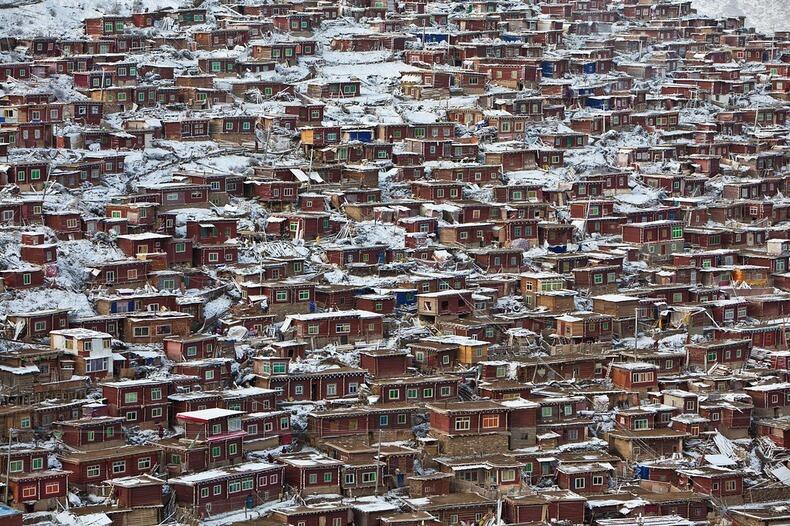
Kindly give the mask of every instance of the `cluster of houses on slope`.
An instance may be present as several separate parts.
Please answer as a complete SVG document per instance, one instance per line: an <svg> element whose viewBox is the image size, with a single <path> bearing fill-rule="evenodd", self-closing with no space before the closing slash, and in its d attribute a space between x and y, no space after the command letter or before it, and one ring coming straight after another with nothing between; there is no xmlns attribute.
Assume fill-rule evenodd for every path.
<svg viewBox="0 0 790 526"><path fill-rule="evenodd" d="M87 18L79 37L24 36L0 38L0 460L0 526L38 523L77 526L246 523L258 526L418 526L487 525L693 526L726 522L738 526L770 526L786 522L790 482L790 199L790 30L765 36L746 26L744 17L711 18L697 14L690 0L399 1L224 2Z"/></svg>

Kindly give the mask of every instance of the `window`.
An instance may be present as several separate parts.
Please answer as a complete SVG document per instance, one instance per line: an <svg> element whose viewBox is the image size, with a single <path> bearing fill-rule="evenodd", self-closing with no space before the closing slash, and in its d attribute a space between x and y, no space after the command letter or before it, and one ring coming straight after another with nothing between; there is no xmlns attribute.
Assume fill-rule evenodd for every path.
<svg viewBox="0 0 790 526"><path fill-rule="evenodd" d="M454 425L454 429L457 431L463 431L471 429L471 417L456 417Z"/></svg>
<svg viewBox="0 0 790 526"><path fill-rule="evenodd" d="M499 415L484 415L482 419L482 427L485 429L497 428L499 425Z"/></svg>
<svg viewBox="0 0 790 526"><path fill-rule="evenodd" d="M126 461L116 461L112 463L112 473L115 474L124 473L126 470Z"/></svg>
<svg viewBox="0 0 790 526"><path fill-rule="evenodd" d="M228 455L231 456L236 455L238 451L238 445L234 443L228 445Z"/></svg>
<svg viewBox="0 0 790 526"><path fill-rule="evenodd" d="M323 482L326 483L331 483L333 479L333 475L332 472L325 472L323 475Z"/></svg>
<svg viewBox="0 0 790 526"><path fill-rule="evenodd" d="M379 420L379 426L384 427L388 426L389 420L389 416L387 415L380 415Z"/></svg>
<svg viewBox="0 0 790 526"><path fill-rule="evenodd" d="M13 473L22 472L24 468L24 462L21 460L15 460L10 463L10 471Z"/></svg>
<svg viewBox="0 0 790 526"><path fill-rule="evenodd" d="M138 460L138 470L142 471L150 469L151 465L151 461L150 457L146 458L142 458Z"/></svg>
<svg viewBox="0 0 790 526"><path fill-rule="evenodd" d="M653 372L646 372L642 373L632 373L632 382L637 383L652 382L654 378L653 377Z"/></svg>
<svg viewBox="0 0 790 526"><path fill-rule="evenodd" d="M366 472L362 474L363 483L373 483L375 482L377 478L376 476L376 472Z"/></svg>
<svg viewBox="0 0 790 526"><path fill-rule="evenodd" d="M250 479L246 479L242 480L241 485L242 483L242 490L249 490L253 489L254 485L254 481L251 477Z"/></svg>
<svg viewBox="0 0 790 526"><path fill-rule="evenodd" d="M500 482L512 482L516 480L516 471L513 469L505 469L500 472Z"/></svg>
<svg viewBox="0 0 790 526"><path fill-rule="evenodd" d="M333 383L329 384L327 384L326 388L328 397L329 396L336 396L337 394L337 384Z"/></svg>
<svg viewBox="0 0 790 526"><path fill-rule="evenodd" d="M219 495L222 493L222 489L221 485L214 485L212 491L213 495Z"/></svg>
<svg viewBox="0 0 790 526"><path fill-rule="evenodd" d="M603 485L604 477L599 475L596 475L592 477L592 485L597 486Z"/></svg>
<svg viewBox="0 0 790 526"><path fill-rule="evenodd" d="M203 498L207 498L209 495L209 488L207 487L202 487L200 491L200 497Z"/></svg>
<svg viewBox="0 0 790 526"><path fill-rule="evenodd" d="M87 466L86 474L88 478L92 478L99 477L100 475L100 466L98 465Z"/></svg>
<svg viewBox="0 0 790 526"><path fill-rule="evenodd" d="M138 393L134 392L126 392L124 395L124 403L128 404L137 403L138 399Z"/></svg>
<svg viewBox="0 0 790 526"><path fill-rule="evenodd" d="M24 487L22 491L22 497L25 498L35 498L37 495L37 490L35 486L31 487Z"/></svg>
<svg viewBox="0 0 790 526"><path fill-rule="evenodd" d="M344 476L344 481L345 485L353 485L355 482L355 475L352 471L352 473L346 473Z"/></svg>
<svg viewBox="0 0 790 526"><path fill-rule="evenodd" d="M579 477L574 479L574 489L584 489L585 487L585 479L581 477Z"/></svg>
<svg viewBox="0 0 790 526"><path fill-rule="evenodd" d="M151 399L154 400L161 400L162 398L162 392L161 388L152 388L151 391Z"/></svg>
<svg viewBox="0 0 790 526"><path fill-rule="evenodd" d="M308 480L310 484L316 484L317 482L317 474L313 473L309 474Z"/></svg>
<svg viewBox="0 0 790 526"><path fill-rule="evenodd" d="M31 465L32 470L38 470L43 469L43 458L39 457L37 458L33 458L32 461L32 467Z"/></svg>
<svg viewBox="0 0 790 526"><path fill-rule="evenodd" d="M214 458L220 457L221 455L221 448L217 446L211 448L211 456Z"/></svg>
<svg viewBox="0 0 790 526"><path fill-rule="evenodd" d="M234 482L229 482L227 488L228 488L228 492L229 494L233 493L237 493L241 491L241 481L232 481Z"/></svg>
<svg viewBox="0 0 790 526"><path fill-rule="evenodd" d="M548 406L546 407L542 407L541 409L541 413L542 417L547 418L548 418L552 417L553 413L553 411L552 407Z"/></svg>
<svg viewBox="0 0 790 526"><path fill-rule="evenodd" d="M136 421L137 419L137 412L135 411L128 411L130 412L126 412L126 420L129 421Z"/></svg>
<svg viewBox="0 0 790 526"><path fill-rule="evenodd" d="M57 481L52 483L47 483L44 488L44 493L48 495L51 495L56 494L60 492L60 485Z"/></svg>
<svg viewBox="0 0 790 526"><path fill-rule="evenodd" d="M388 395L389 399L394 400L396 400L400 398L400 391L397 389L389 389L388 391Z"/></svg>

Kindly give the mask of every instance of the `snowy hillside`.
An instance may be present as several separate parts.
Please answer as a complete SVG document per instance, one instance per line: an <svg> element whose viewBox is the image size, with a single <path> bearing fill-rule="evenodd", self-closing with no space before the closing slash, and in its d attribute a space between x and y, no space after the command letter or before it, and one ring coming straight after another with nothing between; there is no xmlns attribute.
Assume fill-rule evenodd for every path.
<svg viewBox="0 0 790 526"><path fill-rule="evenodd" d="M746 16L747 25L755 27L758 31L769 32L786 29L790 26L790 0L693 0L693 7L703 14L715 17L726 16Z"/></svg>
<svg viewBox="0 0 790 526"><path fill-rule="evenodd" d="M182 0L0 0L0 24L5 34L12 36L62 36L79 34L83 18L98 16L107 13L123 14L146 9L154 10L169 7L182 6L189 2Z"/></svg>

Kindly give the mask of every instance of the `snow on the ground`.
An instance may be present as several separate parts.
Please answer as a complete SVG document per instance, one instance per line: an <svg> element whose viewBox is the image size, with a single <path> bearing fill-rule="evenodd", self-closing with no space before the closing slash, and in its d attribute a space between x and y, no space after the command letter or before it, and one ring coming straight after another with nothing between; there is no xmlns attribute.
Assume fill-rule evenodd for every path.
<svg viewBox="0 0 790 526"><path fill-rule="evenodd" d="M96 315L90 302L84 293L58 289L40 288L33 290L24 290L13 293L7 293L0 300L0 317L10 313L29 312L52 309L70 309L73 315L87 316Z"/></svg>
<svg viewBox="0 0 790 526"><path fill-rule="evenodd" d="M713 17L736 16L745 16L747 25L753 26L759 31L773 33L774 31L785 30L790 26L790 0L692 0L692 6L701 14Z"/></svg>
<svg viewBox="0 0 790 526"><path fill-rule="evenodd" d="M185 0L1 0L0 5L0 23L6 35L13 36L80 36L83 18L97 17L106 14L128 14L135 10L156 10L168 7L183 7L189 3Z"/></svg>

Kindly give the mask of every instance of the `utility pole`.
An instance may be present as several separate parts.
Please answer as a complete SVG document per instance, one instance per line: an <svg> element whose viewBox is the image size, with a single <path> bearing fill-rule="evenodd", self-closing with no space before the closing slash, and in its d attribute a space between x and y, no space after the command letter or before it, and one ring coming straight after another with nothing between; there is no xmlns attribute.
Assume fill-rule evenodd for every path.
<svg viewBox="0 0 790 526"><path fill-rule="evenodd" d="M8 445L6 465L6 473L5 490L4 501L7 506L9 503L9 486L11 466L10 467L11 459L11 452L12 438L15 433L15 429L9 427Z"/></svg>
<svg viewBox="0 0 790 526"><path fill-rule="evenodd" d="M376 475L375 482L376 480L375 491L374 495L378 496L379 492L379 476L380 470L379 465L381 453L381 438L382 430L379 426L378 437L376 461L375 466L376 464Z"/></svg>
<svg viewBox="0 0 790 526"><path fill-rule="evenodd" d="M635 318L634 339L634 350L637 351L638 349L638 317L639 307L635 308Z"/></svg>

